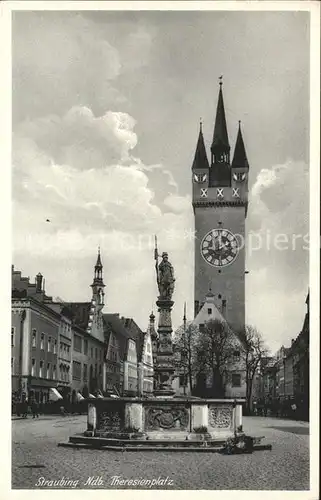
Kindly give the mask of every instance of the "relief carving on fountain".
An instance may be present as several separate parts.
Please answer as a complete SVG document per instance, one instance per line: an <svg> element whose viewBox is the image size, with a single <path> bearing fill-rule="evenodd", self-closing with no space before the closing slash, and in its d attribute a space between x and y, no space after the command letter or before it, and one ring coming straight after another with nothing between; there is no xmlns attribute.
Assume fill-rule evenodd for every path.
<svg viewBox="0 0 321 500"><path fill-rule="evenodd" d="M150 406L145 408L145 416L146 430L155 430L162 429L167 430L171 429L175 430L186 430L189 424L189 413L187 408L178 406L174 407L173 406L169 407L165 405L163 406L158 405L156 406Z"/></svg>
<svg viewBox="0 0 321 500"><path fill-rule="evenodd" d="M97 429L101 431L116 431L121 430L124 420L123 416L120 411L111 411L107 412L103 412L99 414Z"/></svg>
<svg viewBox="0 0 321 500"><path fill-rule="evenodd" d="M232 426L233 406L222 407L211 405L209 408L209 423L211 427L217 428L221 428L226 429Z"/></svg>

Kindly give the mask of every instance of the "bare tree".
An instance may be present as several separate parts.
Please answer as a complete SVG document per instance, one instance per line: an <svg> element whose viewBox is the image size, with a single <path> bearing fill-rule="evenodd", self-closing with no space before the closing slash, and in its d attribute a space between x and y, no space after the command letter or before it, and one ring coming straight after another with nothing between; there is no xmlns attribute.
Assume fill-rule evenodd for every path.
<svg viewBox="0 0 321 500"><path fill-rule="evenodd" d="M235 347L233 340L233 334L227 323L216 320L211 320L206 322L201 330L196 347L196 358L204 373L211 376L212 380L212 396L216 397L220 397L224 396L225 390L225 382L228 371L229 363L233 354Z"/></svg>
<svg viewBox="0 0 321 500"><path fill-rule="evenodd" d="M185 327L181 325L175 333L175 349L178 354L176 366L178 372L185 375L191 390L192 390L194 381L199 367L196 358L196 346L199 334L199 328L190 321Z"/></svg>
<svg viewBox="0 0 321 500"><path fill-rule="evenodd" d="M243 350L245 363L246 375L246 399L248 407L250 410L253 385L254 378L259 366L262 359L268 356L269 352L265 344L261 334L254 326L246 325L244 331L240 335L243 341Z"/></svg>

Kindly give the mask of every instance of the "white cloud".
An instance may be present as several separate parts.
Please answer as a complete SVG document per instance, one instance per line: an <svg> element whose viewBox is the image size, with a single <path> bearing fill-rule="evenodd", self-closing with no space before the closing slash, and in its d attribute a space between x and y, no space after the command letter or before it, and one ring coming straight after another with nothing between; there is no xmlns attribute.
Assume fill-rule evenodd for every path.
<svg viewBox="0 0 321 500"><path fill-rule="evenodd" d="M296 337L302 324L305 312L304 299L308 289L308 280L309 250L306 237L309 231L308 215L309 211L309 178L307 165L301 162L295 162L289 159L286 163L274 166L270 169L264 169L260 171L251 191L248 221L247 268L251 272L246 276L247 288L247 320L258 327L264 334L268 341L275 349L283 343L288 344L290 338ZM250 246L251 238L257 249Z"/></svg>
<svg viewBox="0 0 321 500"><path fill-rule="evenodd" d="M186 212L190 211L191 205L191 200L190 196L184 196L173 195L169 195L169 196L165 198L164 203L165 206L169 207L172 211L177 213Z"/></svg>

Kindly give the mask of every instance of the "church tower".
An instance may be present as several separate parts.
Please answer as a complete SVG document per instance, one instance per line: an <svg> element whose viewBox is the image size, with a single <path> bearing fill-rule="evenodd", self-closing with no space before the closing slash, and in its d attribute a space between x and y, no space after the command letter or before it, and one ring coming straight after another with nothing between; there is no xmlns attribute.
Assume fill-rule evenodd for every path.
<svg viewBox="0 0 321 500"><path fill-rule="evenodd" d="M92 290L92 297L91 301L87 328L87 332L100 340L104 341L103 319L102 312L104 305L104 290L105 286L103 280L103 266L101 260L100 252L100 248L98 248L98 252L97 261L94 270L94 277L93 282L91 286Z"/></svg>
<svg viewBox="0 0 321 500"><path fill-rule="evenodd" d="M103 266L101 260L100 252L100 248L98 248L98 252L97 261L94 270L94 277L93 282L91 286L93 291L92 300L96 305L99 310L103 309L104 305L104 290L105 286L103 282Z"/></svg>
<svg viewBox="0 0 321 500"><path fill-rule="evenodd" d="M203 134L203 127L201 123L192 169L193 196L192 201L194 213L196 237L195 242L194 315L196 315L204 303L209 290L214 294L215 304L232 328L239 330L245 325L245 221L247 213L248 199L248 178L249 166L245 150L240 123L232 162L230 160L230 146L228 136L222 88L222 82L220 81L219 93L213 137L209 155L210 163L206 152Z"/></svg>

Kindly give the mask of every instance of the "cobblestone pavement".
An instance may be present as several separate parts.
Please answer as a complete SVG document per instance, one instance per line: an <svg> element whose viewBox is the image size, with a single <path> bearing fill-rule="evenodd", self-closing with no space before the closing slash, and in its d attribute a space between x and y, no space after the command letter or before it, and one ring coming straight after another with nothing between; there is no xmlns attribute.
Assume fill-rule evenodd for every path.
<svg viewBox="0 0 321 500"><path fill-rule="evenodd" d="M57 447L58 442L67 441L70 435L83 431L86 427L86 415L61 417L41 417L37 420L16 420L12 422L12 489L33 489L44 480L67 480L78 481L76 487L86 489L85 483L88 477L101 476L100 484L88 486L90 488L125 488L126 486L111 485L113 476L119 476L123 479L167 479L167 484L152 487L156 489L228 489L273 490L300 490L309 489L309 423L265 417L244 417L244 430L251 435L266 435L263 443L272 444L272 451L258 451L250 455L237 455L227 456L214 453L171 452L121 452ZM145 487L140 485L127 487L141 489Z"/></svg>

